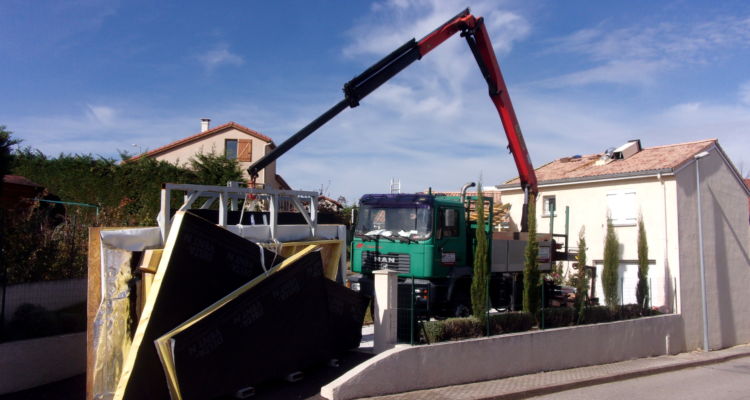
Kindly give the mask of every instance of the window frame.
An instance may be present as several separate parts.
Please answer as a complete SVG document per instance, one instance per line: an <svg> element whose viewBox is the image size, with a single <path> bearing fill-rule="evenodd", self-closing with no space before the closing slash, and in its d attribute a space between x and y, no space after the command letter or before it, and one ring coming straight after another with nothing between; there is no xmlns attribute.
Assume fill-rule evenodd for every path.
<svg viewBox="0 0 750 400"><path fill-rule="evenodd" d="M233 160L237 160L238 158L238 150L239 144L238 139L224 139L224 155L226 159ZM229 150L229 146L230 142L234 144L234 157L230 157L230 155L228 151Z"/></svg>
<svg viewBox="0 0 750 400"><path fill-rule="evenodd" d="M442 206L438 208L438 225L436 230L438 239L459 237L461 235L460 228L460 213L457 208L451 207ZM455 226L451 227L447 227L447 216L449 209L452 213L454 218L452 218L455 222Z"/></svg>
<svg viewBox="0 0 750 400"><path fill-rule="evenodd" d="M557 208L556 195L543 195L542 198L542 217L558 216L557 215ZM550 199L554 200L555 207L552 213L550 213L549 206L549 201Z"/></svg>
<svg viewBox="0 0 750 400"><path fill-rule="evenodd" d="M638 211L637 192L635 189L619 189L608 191L605 196L605 200L607 209L607 219L614 227L629 226L637 226L639 215Z"/></svg>

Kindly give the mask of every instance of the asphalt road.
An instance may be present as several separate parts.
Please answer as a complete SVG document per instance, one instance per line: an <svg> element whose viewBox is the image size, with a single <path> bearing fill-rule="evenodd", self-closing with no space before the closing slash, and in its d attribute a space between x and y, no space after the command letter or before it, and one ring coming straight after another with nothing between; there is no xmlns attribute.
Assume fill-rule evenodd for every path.
<svg viewBox="0 0 750 400"><path fill-rule="evenodd" d="M694 399L729 400L750 399L750 357L744 357L720 363L621 381L598 385L530 398L537 400L584 400L591 399L630 400L637 399L642 400L671 399L690 400Z"/></svg>

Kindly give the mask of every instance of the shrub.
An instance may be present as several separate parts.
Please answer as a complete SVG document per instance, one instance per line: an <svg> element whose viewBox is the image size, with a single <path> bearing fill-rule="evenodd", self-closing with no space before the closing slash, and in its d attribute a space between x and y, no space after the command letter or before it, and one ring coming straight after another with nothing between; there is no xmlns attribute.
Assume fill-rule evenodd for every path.
<svg viewBox="0 0 750 400"><path fill-rule="evenodd" d="M444 335L450 340L457 340L484 336L484 331L482 322L479 318L472 317L466 318L455 318L444 320Z"/></svg>
<svg viewBox="0 0 750 400"><path fill-rule="evenodd" d="M599 323L610 322L614 320L615 313L609 307L605 306L593 306L585 308L581 319L579 324L592 324Z"/></svg>
<svg viewBox="0 0 750 400"><path fill-rule="evenodd" d="M525 249L524 272L523 307L523 311L531 313L531 315L535 315L540 305L540 274L537 263L538 251L538 244L536 240L536 205L535 207L536 197L530 194L528 208L528 241Z"/></svg>
<svg viewBox="0 0 750 400"><path fill-rule="evenodd" d="M472 316L479 318L483 317L488 312L488 288L489 282L488 259L488 243L485 223L484 204L484 200L481 183L479 183L477 192L476 211L477 216L476 223L474 262L473 275L471 285L471 296Z"/></svg>
<svg viewBox="0 0 750 400"><path fill-rule="evenodd" d="M638 237L637 241L638 253L638 281L636 289L636 295L637 303L643 310L647 310L650 300L648 282L648 272L649 268L648 261L648 245L644 223L642 217L638 220Z"/></svg>
<svg viewBox="0 0 750 400"><path fill-rule="evenodd" d="M618 283L619 257L619 242L617 237L611 220L607 220L607 231L605 239L604 250L602 280L602 285L604 293L606 305L614 310L619 303Z"/></svg>
<svg viewBox="0 0 750 400"><path fill-rule="evenodd" d="M533 316L529 313L523 312L511 312L507 313L496 314L490 315L490 325L492 334L510 333L528 331L534 326L535 320Z"/></svg>
<svg viewBox="0 0 750 400"><path fill-rule="evenodd" d="M638 304L627 304L617 308L616 317L620 320L624 320L638 318L644 315L644 311L642 307Z"/></svg>
<svg viewBox="0 0 750 400"><path fill-rule="evenodd" d="M576 270L577 268L575 285L576 289L576 294L575 305L579 315L579 319L582 316L584 308L588 301L589 291L588 275L586 269L587 258L586 251L585 226L582 226L579 232L578 245L578 253L576 256L577 261Z"/></svg>
<svg viewBox="0 0 750 400"><path fill-rule="evenodd" d="M563 307L559 308L546 308L539 311L537 318L540 322L544 317L544 328L550 328L561 327L573 325L577 319L577 313L576 309L567 307Z"/></svg>
<svg viewBox="0 0 750 400"><path fill-rule="evenodd" d="M423 340L429 343L434 343L447 340L445 334L445 326L444 321L424 321L422 326L423 326L422 332L424 336Z"/></svg>

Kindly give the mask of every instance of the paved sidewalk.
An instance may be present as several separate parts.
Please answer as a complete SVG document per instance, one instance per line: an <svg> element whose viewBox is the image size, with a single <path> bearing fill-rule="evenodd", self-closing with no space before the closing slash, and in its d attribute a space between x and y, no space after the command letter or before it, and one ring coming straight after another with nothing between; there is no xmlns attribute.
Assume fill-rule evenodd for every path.
<svg viewBox="0 0 750 400"><path fill-rule="evenodd" d="M520 399L582 387L621 380L721 362L741 357L750 357L750 345L743 345L717 351L684 353L673 356L664 356L632 360L615 363L548 372L453 386L368 398L383 400L389 399L410 400L439 400Z"/></svg>

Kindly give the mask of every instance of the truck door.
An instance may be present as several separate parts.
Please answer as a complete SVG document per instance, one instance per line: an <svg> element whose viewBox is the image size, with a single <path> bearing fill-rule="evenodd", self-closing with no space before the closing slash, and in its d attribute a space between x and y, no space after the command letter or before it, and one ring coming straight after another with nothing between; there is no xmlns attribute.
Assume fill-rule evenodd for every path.
<svg viewBox="0 0 750 400"><path fill-rule="evenodd" d="M436 234L435 258L437 266L447 267L462 266L466 266L465 248L463 226L462 215L459 208L442 206L438 208L438 224Z"/></svg>

